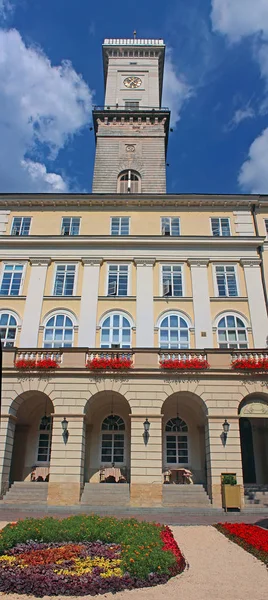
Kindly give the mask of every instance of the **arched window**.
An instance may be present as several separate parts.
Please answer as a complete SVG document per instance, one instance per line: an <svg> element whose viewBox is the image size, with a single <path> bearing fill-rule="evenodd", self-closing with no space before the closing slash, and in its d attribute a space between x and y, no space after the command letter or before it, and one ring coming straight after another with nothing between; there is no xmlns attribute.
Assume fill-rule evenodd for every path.
<svg viewBox="0 0 268 600"><path fill-rule="evenodd" d="M174 417L167 422L165 430L166 434L166 460L167 464L176 465L187 465L189 461L188 452L188 429L187 424L183 420L178 417Z"/></svg>
<svg viewBox="0 0 268 600"><path fill-rule="evenodd" d="M217 329L218 339L219 348L231 348L244 349L248 348L248 343L246 325L244 321L239 317L233 314L227 314L220 319L218 323Z"/></svg>
<svg viewBox="0 0 268 600"><path fill-rule="evenodd" d="M73 323L70 317L65 314L56 314L48 319L45 326L44 331L44 336L43 347L46 348L69 347L73 347L74 327Z"/></svg>
<svg viewBox="0 0 268 600"><path fill-rule="evenodd" d="M51 432L52 426L51 421L51 417L43 416L40 422L39 429L39 439L38 444L37 463L47 463L50 461L51 447Z"/></svg>
<svg viewBox="0 0 268 600"><path fill-rule="evenodd" d="M14 346L16 338L18 324L16 318L12 314L7 312L0 313L0 336L3 347L9 348Z"/></svg>
<svg viewBox="0 0 268 600"><path fill-rule="evenodd" d="M112 414L105 418L102 424L101 451L101 461L104 466L108 464L123 464L124 462L125 430L125 424L123 420L120 416Z"/></svg>
<svg viewBox="0 0 268 600"><path fill-rule="evenodd" d="M170 314L163 318L160 324L160 347L164 349L189 349L189 326L185 318L177 314Z"/></svg>
<svg viewBox="0 0 268 600"><path fill-rule="evenodd" d="M101 328L101 348L131 348L131 325L128 319L122 314L118 313L114 313L106 317L103 322Z"/></svg>
<svg viewBox="0 0 268 600"><path fill-rule="evenodd" d="M118 180L118 192L123 194L130 193L140 193L141 189L141 179L140 175L136 172L129 169L120 173Z"/></svg>

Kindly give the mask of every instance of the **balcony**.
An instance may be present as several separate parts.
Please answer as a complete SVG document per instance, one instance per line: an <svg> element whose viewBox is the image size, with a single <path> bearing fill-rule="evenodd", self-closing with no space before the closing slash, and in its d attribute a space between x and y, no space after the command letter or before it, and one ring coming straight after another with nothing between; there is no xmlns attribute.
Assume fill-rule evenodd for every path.
<svg viewBox="0 0 268 600"><path fill-rule="evenodd" d="M167 369L176 373L179 371L192 373L198 371L198 376L208 376L210 372L228 371L234 374L238 371L232 367L234 361L246 361L250 363L251 368L243 368L244 373L255 371L259 373L268 370L268 349L252 349L240 350L218 349L196 350L168 350L156 348L110 349L65 348L52 349L33 349L3 348L3 371L8 372L12 371L18 373L22 371L27 371L27 368L15 368L18 361L28 362L30 371L41 371L35 364L40 366L40 361L51 361L55 363L53 369L63 373L67 371L80 371L92 375L100 370L107 370L102 368L89 369L89 362L93 361L97 362L101 360L122 362L128 361L131 366L124 365L124 368L110 368L106 371L114 371L140 372L144 373L153 371L155 375L165 375L167 371L164 365L165 361L177 363L185 363L185 369L181 367L172 369L172 365ZM199 361L201 367L195 368ZM202 366L202 362L207 362L206 366ZM257 366L263 364L267 367ZM49 367L43 370L50 370Z"/></svg>

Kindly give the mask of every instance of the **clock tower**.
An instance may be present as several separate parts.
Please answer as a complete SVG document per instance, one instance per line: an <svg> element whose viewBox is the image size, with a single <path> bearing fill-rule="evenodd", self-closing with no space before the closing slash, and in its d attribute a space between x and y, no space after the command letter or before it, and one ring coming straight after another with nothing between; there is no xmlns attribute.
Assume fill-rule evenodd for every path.
<svg viewBox="0 0 268 600"><path fill-rule="evenodd" d="M105 106L93 108L93 118L96 141L96 151L92 193L147 193L166 193L166 154L168 138L170 111L161 106L165 47L163 40L143 39L104 39L103 56L105 87Z"/></svg>

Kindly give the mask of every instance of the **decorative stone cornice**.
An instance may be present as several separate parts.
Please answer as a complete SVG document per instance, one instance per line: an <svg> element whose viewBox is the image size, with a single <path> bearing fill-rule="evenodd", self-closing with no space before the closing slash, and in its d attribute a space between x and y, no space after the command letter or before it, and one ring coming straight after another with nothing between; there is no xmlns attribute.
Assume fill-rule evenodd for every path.
<svg viewBox="0 0 268 600"><path fill-rule="evenodd" d="M259 268L260 264L260 259L257 257L254 257L246 259L242 259L241 258L240 263L244 268L250 268L255 267Z"/></svg>
<svg viewBox="0 0 268 600"><path fill-rule="evenodd" d="M137 267L142 267L140 266L147 267L149 266L152 267L155 265L156 260L157 259L148 257L149 258L143 257L145 258L134 258L134 262Z"/></svg>
<svg viewBox="0 0 268 600"><path fill-rule="evenodd" d="M189 258L187 262L190 267L207 267L209 263L209 260L207 259L202 259L196 258L198 259L192 258L190 260Z"/></svg>
<svg viewBox="0 0 268 600"><path fill-rule="evenodd" d="M31 257L29 258L31 266L49 266L51 262L51 258L35 257Z"/></svg>
<svg viewBox="0 0 268 600"><path fill-rule="evenodd" d="M98 257L82 257L81 260L83 265L86 266L98 266L102 265L103 261L103 259Z"/></svg>

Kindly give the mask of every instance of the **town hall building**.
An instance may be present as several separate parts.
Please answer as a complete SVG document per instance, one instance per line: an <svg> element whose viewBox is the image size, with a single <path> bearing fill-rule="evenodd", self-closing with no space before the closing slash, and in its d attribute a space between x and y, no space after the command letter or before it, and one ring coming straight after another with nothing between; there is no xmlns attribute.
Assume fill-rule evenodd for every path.
<svg viewBox="0 0 268 600"><path fill-rule="evenodd" d="M268 195L166 194L166 156L170 126L170 110L162 105L165 46L162 39L105 39L103 45L105 104L92 109L96 146L92 194L0 194L0 333L3 349L3 370L0 453L1 505L16 504L101 506L181 506L221 508L223 474L233 475L241 487L241 507L268 507L268 319L267 315L268 261Z"/></svg>

